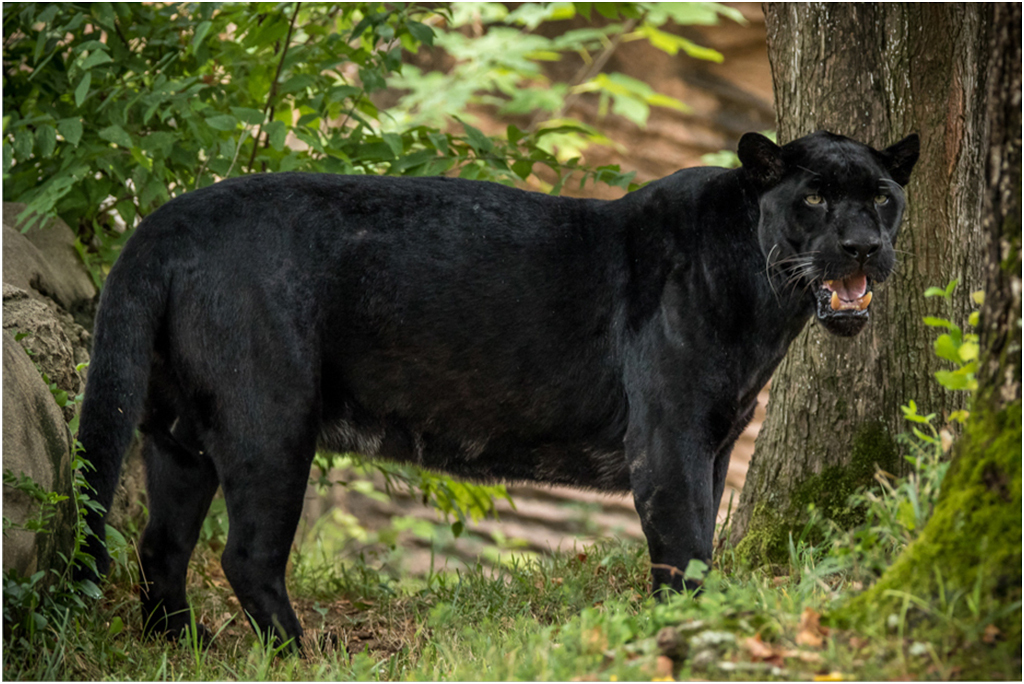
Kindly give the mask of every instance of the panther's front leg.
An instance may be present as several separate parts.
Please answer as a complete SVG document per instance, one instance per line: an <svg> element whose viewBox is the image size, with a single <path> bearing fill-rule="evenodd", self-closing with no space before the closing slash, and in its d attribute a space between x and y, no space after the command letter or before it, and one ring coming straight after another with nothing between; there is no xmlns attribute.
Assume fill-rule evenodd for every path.
<svg viewBox="0 0 1024 684"><path fill-rule="evenodd" d="M714 453L706 448L696 431L685 426L664 423L646 427L640 426L627 439L627 455L634 499L648 543L651 561L652 589L656 594L667 588L679 591L684 587L684 573L690 561L695 559L711 565L716 511L714 489ZM687 589L696 589L700 582L688 580L685 585Z"/></svg>
<svg viewBox="0 0 1024 684"><path fill-rule="evenodd" d="M652 372L644 380L632 383L636 391L630 397L630 423L626 436L626 456L629 463L633 497L650 553L652 590L657 593L665 589L697 589L699 582L683 580L686 567L692 559L711 564L715 533L715 521L721 488L716 486L717 446L723 435L714 436L714 421L710 419L707 402L708 389L672 387L667 381L676 376L667 368L665 373Z"/></svg>

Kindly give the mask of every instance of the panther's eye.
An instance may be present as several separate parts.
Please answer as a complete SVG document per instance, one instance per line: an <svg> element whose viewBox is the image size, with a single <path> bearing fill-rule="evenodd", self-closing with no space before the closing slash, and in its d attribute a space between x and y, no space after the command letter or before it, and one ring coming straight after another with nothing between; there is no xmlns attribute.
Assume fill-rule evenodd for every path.
<svg viewBox="0 0 1024 684"><path fill-rule="evenodd" d="M889 197L883 194L879 194L874 197L874 203L877 205L886 205L889 201Z"/></svg>
<svg viewBox="0 0 1024 684"><path fill-rule="evenodd" d="M815 194L812 194L805 196L805 202L810 205L819 205L823 203L824 199L819 195Z"/></svg>

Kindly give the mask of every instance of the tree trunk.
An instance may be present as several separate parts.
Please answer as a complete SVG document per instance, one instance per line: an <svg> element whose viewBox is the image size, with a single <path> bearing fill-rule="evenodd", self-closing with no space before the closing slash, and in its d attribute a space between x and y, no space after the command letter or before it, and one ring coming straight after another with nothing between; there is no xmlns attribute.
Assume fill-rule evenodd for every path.
<svg viewBox="0 0 1024 684"><path fill-rule="evenodd" d="M956 445L954 460L945 479L935 512L919 536L874 586L844 610L852 616L884 616L893 609L892 589L932 602L940 593L950 597L975 594L981 604L973 611L980 619L979 630L992 620L1019 662L1021 651L1021 534L1022 522L1021 467L1021 226L1021 5L996 6L989 101L991 105L991 140L986 146L988 179L983 224L988 235L986 299L982 311L980 341L983 350L977 376L978 384L964 436ZM956 614L967 614L966 601L961 601ZM988 677L983 670L965 678Z"/></svg>
<svg viewBox="0 0 1024 684"><path fill-rule="evenodd" d="M932 4L809 4L767 3L765 11L781 143L823 128L881 148L916 130L921 136L921 156L906 192L909 206L897 245L902 260L893 276L876 291L870 326L855 339L835 338L812 324L797 338L774 376L765 424L759 436L734 522L732 539L741 558L756 563L787 559L788 536L811 504L843 526L856 523L845 506L849 493L871 481L877 467L899 474L904 466L894 437L907 430L899 407L914 399L924 410L941 415L963 401L940 390L931 375L943 363L932 352L932 332L921 323L922 316L938 314L964 323L968 312L968 292L981 288L984 241L978 223L987 137L985 79L991 23L991 6ZM960 283L954 311L940 310L938 301L922 296L928 286L943 286L955 277Z"/></svg>

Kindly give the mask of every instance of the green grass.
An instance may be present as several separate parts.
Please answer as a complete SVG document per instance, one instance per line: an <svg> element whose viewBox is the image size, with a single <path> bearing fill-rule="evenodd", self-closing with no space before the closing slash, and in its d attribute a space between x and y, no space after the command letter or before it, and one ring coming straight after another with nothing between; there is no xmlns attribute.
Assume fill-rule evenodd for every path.
<svg viewBox="0 0 1024 684"><path fill-rule="evenodd" d="M738 569L710 571L700 597L680 596L659 604L647 595L647 553L641 546L609 542L579 550L493 569L482 567L395 582L363 559L333 566L296 563L290 570L290 592L308 634L305 656L280 655L262 645L248 626L210 548L197 549L190 575L190 593L197 618L218 633L212 649L204 650L188 639L177 642L141 639L142 619L129 572L118 572L95 611L50 627L49 633L22 644L19 635L5 635L4 679L227 680L637 680L698 678L719 680L898 679L946 679L967 676L1014 680L1020 675L1020 655L978 626L950 620L919 634L907 613L879 616L876 624L861 632L816 627L815 620L851 595L855 587L829 551L794 546L789 576L775 577ZM332 633L337 645L321 636Z"/></svg>
<svg viewBox="0 0 1024 684"><path fill-rule="evenodd" d="M981 580L967 588L942 583L943 568L935 568L940 591L926 598L900 592L850 628L840 609L873 583L917 536L937 499L945 466L940 449L914 450L912 474L896 483L881 478L879 488L851 496L849 505L861 508L865 523L849 531L810 506L806 527L788 538L788 560L767 570L744 567L739 553L721 550L698 595L679 595L658 603L648 593L649 560L643 545L611 541L546 556L508 556L495 566L480 564L453 572L436 568L425 577L396 574L392 568L401 550L386 544L350 545L343 530L326 523L303 535L288 570L290 596L306 631L303 656L279 653L261 643L247 623L218 562L226 530L223 507L214 505L190 566L188 586L195 619L218 635L207 650L188 637L175 642L141 638L143 619L136 595L139 581L135 550L119 535L111 536L115 567L100 599L94 601L58 592L48 600L44 582L20 583L5 574L3 675L6 680L679 680L876 680L1019 679L1021 672L1020 640L996 627L1020 617L1020 603L1002 606L981 595Z"/></svg>

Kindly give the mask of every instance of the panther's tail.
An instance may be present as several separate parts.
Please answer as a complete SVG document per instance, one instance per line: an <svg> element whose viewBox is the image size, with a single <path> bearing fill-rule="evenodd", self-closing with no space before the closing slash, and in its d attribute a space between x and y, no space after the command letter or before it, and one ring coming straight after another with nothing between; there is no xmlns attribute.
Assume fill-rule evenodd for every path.
<svg viewBox="0 0 1024 684"><path fill-rule="evenodd" d="M83 550L93 556L99 576L108 573L110 561L105 545L105 521L119 481L122 460L144 411L156 337L163 321L169 286L166 262L159 253L160 242L147 238L141 229L128 242L105 282L95 323L93 345L80 421L79 439L92 469L86 468L85 479L93 491L88 494L103 507L103 512L87 511L86 523L95 536L88 535ZM78 569L77 576L83 579L97 579L90 570Z"/></svg>

